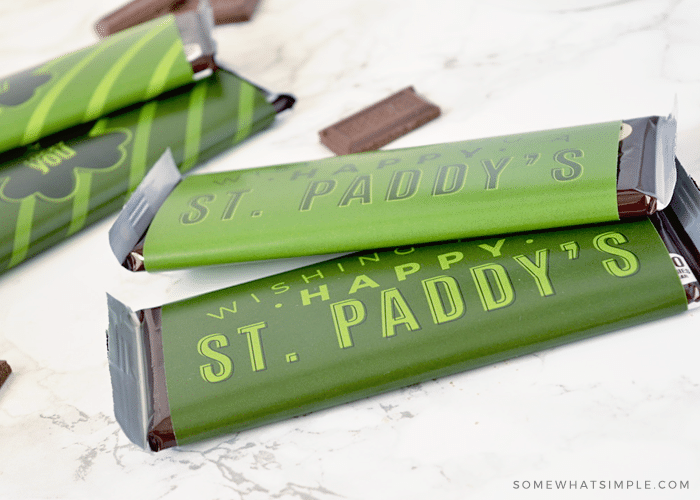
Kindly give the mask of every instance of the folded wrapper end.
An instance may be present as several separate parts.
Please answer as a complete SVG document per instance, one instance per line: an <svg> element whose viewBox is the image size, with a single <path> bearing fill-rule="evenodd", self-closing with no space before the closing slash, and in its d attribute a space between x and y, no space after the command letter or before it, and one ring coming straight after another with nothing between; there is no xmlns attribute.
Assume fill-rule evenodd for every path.
<svg viewBox="0 0 700 500"><path fill-rule="evenodd" d="M664 212L673 214L680 224L693 245L688 245L690 252L688 263L696 276L700 277L700 189L694 179L689 176L678 160L676 160L677 180L672 198L668 207Z"/></svg>
<svg viewBox="0 0 700 500"><path fill-rule="evenodd" d="M657 127L656 148L656 162L658 166L656 172L656 188L657 210L663 209L669 205L673 196L677 180L676 155L676 142L677 122L674 110L668 117L660 117Z"/></svg>
<svg viewBox="0 0 700 500"><path fill-rule="evenodd" d="M240 73L233 69L231 65L224 61L217 60L217 68L230 72L256 88L265 95L266 99L273 107L277 115L292 108L296 102L296 99L293 95L284 93L285 94L276 93L262 87L249 79L244 77Z"/></svg>
<svg viewBox="0 0 700 500"><path fill-rule="evenodd" d="M170 149L167 149L147 174L126 203L109 231L109 240L110 246L119 263L123 264L131 252L143 238L148 227L165 200L182 178L181 174L178 170Z"/></svg>
<svg viewBox="0 0 700 500"><path fill-rule="evenodd" d="M175 16L176 22L183 45L183 49L188 60L191 64L195 73L195 79L199 79L211 74L216 67L214 60L216 49L216 43L212 35L214 24L214 15L209 0L200 0L196 10L183 13Z"/></svg>
<svg viewBox="0 0 700 500"><path fill-rule="evenodd" d="M107 342L109 369L112 385L115 416L127 437L135 444L145 449L149 449L147 434L153 415L153 410L148 388L149 384L148 356L142 323L132 310L108 294L107 296L109 319L109 326L107 332Z"/></svg>

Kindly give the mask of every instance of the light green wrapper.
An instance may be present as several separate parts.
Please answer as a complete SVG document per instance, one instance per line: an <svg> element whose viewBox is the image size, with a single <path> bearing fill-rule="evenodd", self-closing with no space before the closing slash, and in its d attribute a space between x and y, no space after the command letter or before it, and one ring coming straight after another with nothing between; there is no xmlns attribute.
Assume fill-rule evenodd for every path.
<svg viewBox="0 0 700 500"><path fill-rule="evenodd" d="M349 155L301 163L187 177L177 186L159 210L147 233L144 249L145 269L154 270L349 251L618 220L616 184L620 121L598 124L468 141Z"/></svg>
<svg viewBox="0 0 700 500"><path fill-rule="evenodd" d="M162 93L193 81L193 70L186 58L174 15L170 15L135 27L107 38L95 45L66 55L35 68L0 79L0 148L0 152L32 143L48 135L79 124L89 122L111 112L139 102L151 99Z"/></svg>

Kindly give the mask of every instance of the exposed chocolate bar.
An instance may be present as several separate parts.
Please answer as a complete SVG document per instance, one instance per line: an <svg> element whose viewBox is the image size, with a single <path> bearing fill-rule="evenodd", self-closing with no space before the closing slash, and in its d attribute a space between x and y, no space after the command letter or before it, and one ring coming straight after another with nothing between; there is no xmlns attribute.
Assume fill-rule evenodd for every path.
<svg viewBox="0 0 700 500"><path fill-rule="evenodd" d="M0 387L3 385L11 373L12 371L10 365L4 360L0 360Z"/></svg>
<svg viewBox="0 0 700 500"><path fill-rule="evenodd" d="M134 0L100 19L95 26L95 30L99 35L104 37L158 17L171 13L176 14L196 10L201 0ZM214 18L214 23L218 25L232 23L244 22L250 20L260 0L210 0Z"/></svg>
<svg viewBox="0 0 700 500"><path fill-rule="evenodd" d="M401 136L440 116L440 108L417 95L412 85L373 105L366 108L361 111L326 128L320 132L320 141L338 155L370 151L376 150Z"/></svg>

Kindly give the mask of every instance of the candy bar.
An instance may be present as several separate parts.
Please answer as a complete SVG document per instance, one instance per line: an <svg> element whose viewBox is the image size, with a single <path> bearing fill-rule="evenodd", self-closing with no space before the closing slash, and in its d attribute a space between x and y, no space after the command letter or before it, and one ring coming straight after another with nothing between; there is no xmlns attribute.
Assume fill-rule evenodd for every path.
<svg viewBox="0 0 700 500"><path fill-rule="evenodd" d="M139 261L149 271L344 252L603 222L648 215L668 205L675 185L674 147L675 127L673 118L651 117L482 139L339 156L300 163L188 176L180 181L178 173L164 175L173 183L155 182L171 193L162 200L149 200L152 184L134 192L134 202L124 209L111 230L112 249L120 262ZM146 232L129 227L137 222Z"/></svg>
<svg viewBox="0 0 700 500"><path fill-rule="evenodd" d="M320 136L321 142L338 155L371 151L379 148L436 118L440 115L440 109L417 94L413 87L408 87L387 98L321 131Z"/></svg>
<svg viewBox="0 0 700 500"><path fill-rule="evenodd" d="M682 171L678 190L669 207L645 219L424 245L412 245L357 253L138 312L109 296L108 347L116 417L128 437L136 444L156 451L258 426L619 329L677 314L699 306L698 285L700 230L700 191Z"/></svg>
<svg viewBox="0 0 700 500"><path fill-rule="evenodd" d="M201 4L202 0L134 0L100 19L95 26L95 30L99 35L104 37L134 26L171 13L178 14L194 10ZM213 11L213 19L215 25L243 22L250 20L260 0L210 0L210 4Z"/></svg>
<svg viewBox="0 0 700 500"><path fill-rule="evenodd" d="M0 152L31 144L47 136L77 125L90 122L116 110L152 99L165 92L183 86L211 73L214 66L213 59L215 48L206 11L196 11L177 16L167 16L107 38L92 46L66 55L34 68L0 79L0 111L2 115L2 126L0 130Z"/></svg>
<svg viewBox="0 0 700 500"><path fill-rule="evenodd" d="M272 94L230 72L220 69L210 77L169 92L143 104L124 109L92 122L69 129L45 138L27 147L17 148L0 154L0 217L3 223L0 229L0 272L12 267L122 207L128 192L135 189L164 150L169 147L180 171L184 172L219 153L226 151L246 138L271 126L277 114L294 104L292 96Z"/></svg>

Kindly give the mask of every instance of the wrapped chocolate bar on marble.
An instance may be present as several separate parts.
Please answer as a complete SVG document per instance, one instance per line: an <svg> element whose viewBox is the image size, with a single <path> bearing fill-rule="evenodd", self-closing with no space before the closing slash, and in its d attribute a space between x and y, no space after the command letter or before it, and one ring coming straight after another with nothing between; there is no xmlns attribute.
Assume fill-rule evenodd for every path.
<svg viewBox="0 0 700 500"><path fill-rule="evenodd" d="M401 149L357 153L305 162L180 177L165 156L146 187L137 190L110 231L110 242L119 261L152 271L217 264L325 254L621 220L650 214L668 205L675 185L675 120L671 117L652 117Z"/></svg>
<svg viewBox="0 0 700 500"><path fill-rule="evenodd" d="M700 305L700 252L700 191L679 165L678 187L668 207L650 216L628 221L430 244L393 247L356 253L152 308L136 311L109 295L108 353L116 417L128 437L136 444L155 451L282 420L395 389L676 314Z"/></svg>
<svg viewBox="0 0 700 500"><path fill-rule="evenodd" d="M165 148L171 148L174 163L182 173L231 148L248 137L272 126L278 114L293 105L294 99L288 95L272 93L225 69L217 69L210 77L165 93L145 103L128 107L82 125L76 126L44 138L28 146L0 153L0 216L3 222L0 232L0 272L12 267L122 207L128 194L136 188Z"/></svg>
<svg viewBox="0 0 700 500"><path fill-rule="evenodd" d="M91 122L107 114L138 103L148 101L164 93L210 75L215 67L214 61L216 46L211 34L212 26L211 12L204 0L200 9L177 16L169 15L106 38L93 45L16 74L0 78L0 113L2 120L0 131L0 152L23 146L32 145L42 138L80 124Z"/></svg>

